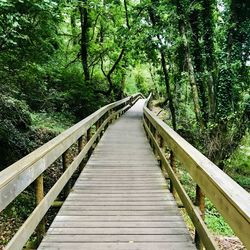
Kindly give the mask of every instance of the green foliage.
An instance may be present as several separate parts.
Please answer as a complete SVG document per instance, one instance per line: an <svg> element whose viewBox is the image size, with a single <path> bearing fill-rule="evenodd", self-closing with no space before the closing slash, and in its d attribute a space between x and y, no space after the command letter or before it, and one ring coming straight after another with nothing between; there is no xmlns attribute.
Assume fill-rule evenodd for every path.
<svg viewBox="0 0 250 250"><path fill-rule="evenodd" d="M0 95L0 143L0 149L2 153L0 169L2 169L6 164L10 164L13 160L17 160L19 158L24 154L28 152L27 148L30 143L29 139L26 137L29 132L29 128L31 124L31 120L29 111L27 106L24 102L5 95Z"/></svg>
<svg viewBox="0 0 250 250"><path fill-rule="evenodd" d="M32 124L32 128L34 129L38 129L43 128L48 129L58 134L62 132L73 125L75 120L75 118L72 114L68 113L63 113L59 112L49 113L50 114L43 112L39 113L31 113Z"/></svg>
<svg viewBox="0 0 250 250"><path fill-rule="evenodd" d="M248 190L250 190L250 136L249 131L243 138L240 143L240 144L229 159L225 161L225 170L233 179L237 181L240 185Z"/></svg>
<svg viewBox="0 0 250 250"><path fill-rule="evenodd" d="M209 199L205 198L206 209L205 214L205 222L209 229L214 233L220 235L231 236L235 235L234 234L232 230L229 225L228 225L215 207L211 202ZM189 196L193 202L195 202L196 190L196 186L194 182L191 177L185 169L178 167L178 175L184 188Z"/></svg>
<svg viewBox="0 0 250 250"><path fill-rule="evenodd" d="M83 8L83 1L68 1L48 0L44 1L20 0L0 0L0 149L2 157L0 169L12 163L68 127L73 123L85 117L107 103L136 92L142 92L146 97L151 91L155 96L164 99L163 108L169 110L171 95L177 122L177 131L222 168L226 164L226 171L244 187L249 188L249 135L242 142L241 146L237 148L249 125L250 114L249 81L249 68L245 64L249 60L250 32L249 5L246 0L218 1L213 0L209 1L167 1L155 0L133 1L112 1L86 0L83 9L87 12L88 20L86 30L83 29L82 15L79 10ZM216 232L227 235L232 233L211 203L208 202L206 223ZM189 175L183 170L181 176L191 198L194 199L195 189ZM91 79L87 80L84 69L84 59ZM16 206L20 206L21 213L25 214L24 204L21 200ZM82 54L86 48L86 59ZM166 64L164 68L162 63L164 57ZM219 10L217 6L223 6L223 10ZM17 215L18 211L13 211L13 216ZM27 197L22 197L23 201L27 201ZM236 148L235 154L229 157Z"/></svg>
<svg viewBox="0 0 250 250"><path fill-rule="evenodd" d="M19 220L26 219L28 216L33 210L35 206L35 198L34 194L32 197L32 193L27 191L24 191L6 208L5 213L8 217L19 219Z"/></svg>
<svg viewBox="0 0 250 250"><path fill-rule="evenodd" d="M219 213L212 203L207 199L206 200L206 211L205 222L210 229L216 234L228 236L230 236L234 235L233 231L232 230L228 224L226 223L224 219Z"/></svg>
<svg viewBox="0 0 250 250"><path fill-rule="evenodd" d="M150 65L146 64L142 64L141 66L140 64L136 66L126 78L126 83L124 92L129 95L133 94L134 93L141 92L144 96L148 96L151 91L155 88L154 84L150 71Z"/></svg>

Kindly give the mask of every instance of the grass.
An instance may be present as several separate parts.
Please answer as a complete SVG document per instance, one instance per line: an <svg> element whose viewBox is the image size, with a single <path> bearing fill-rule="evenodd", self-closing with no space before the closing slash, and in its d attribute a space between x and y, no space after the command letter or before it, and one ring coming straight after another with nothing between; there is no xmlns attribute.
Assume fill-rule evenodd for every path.
<svg viewBox="0 0 250 250"><path fill-rule="evenodd" d="M210 231L217 235L229 236L233 236L235 234L234 233L230 227L223 218L215 207L210 200L206 198L205 200L206 206L205 222ZM195 189L196 187L191 177L186 170L180 167L178 167L178 175L181 182L184 188L189 196L194 203L195 200ZM193 225L192 225L191 221L187 215L183 211L184 218L188 226L190 231L194 231Z"/></svg>

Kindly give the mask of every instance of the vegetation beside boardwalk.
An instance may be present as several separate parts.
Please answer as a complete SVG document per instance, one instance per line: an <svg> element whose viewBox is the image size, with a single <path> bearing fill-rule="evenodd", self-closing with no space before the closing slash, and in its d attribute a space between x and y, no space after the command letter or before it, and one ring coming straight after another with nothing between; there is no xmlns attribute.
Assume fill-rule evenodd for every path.
<svg viewBox="0 0 250 250"><path fill-rule="evenodd" d="M109 1L87 0L71 1L49 0L43 1L1 0L0 5L0 148L1 155L0 170L5 168L99 108L105 104L137 92L142 92L146 97L151 91L156 101L155 105L158 115L188 141L215 163L243 187L250 191L250 72L249 68L250 34L250 5L248 0L186 0L182 1L152 0L121 0ZM216 234L231 235L231 231L214 209L213 205L207 200L207 224ZM25 193L5 215L14 218L23 218L27 197ZM188 188L191 184L184 170L181 175ZM1 236L0 241L5 242L5 237Z"/></svg>

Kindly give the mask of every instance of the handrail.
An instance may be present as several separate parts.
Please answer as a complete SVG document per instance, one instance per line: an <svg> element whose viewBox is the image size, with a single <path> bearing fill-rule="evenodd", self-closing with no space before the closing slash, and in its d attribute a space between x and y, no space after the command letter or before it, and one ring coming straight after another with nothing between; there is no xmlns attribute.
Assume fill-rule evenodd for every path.
<svg viewBox="0 0 250 250"><path fill-rule="evenodd" d="M39 179L44 171L57 159L61 156L66 160L67 154L67 150L76 142L78 142L78 154L70 165L64 160L63 163L65 171L56 183L47 194L44 198L41 194L37 202L37 206L30 216L18 231L6 247L6 249L21 249L35 229L54 201L65 186L75 171L80 165L85 156L91 149L93 145L99 138L110 122L118 117L134 104L139 98L144 98L142 94L138 93L129 97L127 97L119 101L106 105L59 135L31 153L2 171L0 173L0 212L26 188L34 181ZM87 134L87 144L83 147L82 143L83 135ZM90 129L94 124L96 128L95 133L91 138ZM41 189L43 189L43 182L42 185Z"/></svg>
<svg viewBox="0 0 250 250"><path fill-rule="evenodd" d="M246 247L250 249L250 239L249 235L250 229L250 194L234 181L213 163L166 124L156 116L153 112L149 110L147 106L151 96L149 96L144 107L144 127L163 164L166 169L171 180L195 226L198 226L197 230L204 244L207 249L216 249L216 245L211 238L205 227L205 225L196 208L187 196L176 175L165 156L163 146L164 142L170 149L176 158L186 169L197 184L214 205L229 224L236 234L242 241ZM158 143L157 137L160 139L161 143Z"/></svg>

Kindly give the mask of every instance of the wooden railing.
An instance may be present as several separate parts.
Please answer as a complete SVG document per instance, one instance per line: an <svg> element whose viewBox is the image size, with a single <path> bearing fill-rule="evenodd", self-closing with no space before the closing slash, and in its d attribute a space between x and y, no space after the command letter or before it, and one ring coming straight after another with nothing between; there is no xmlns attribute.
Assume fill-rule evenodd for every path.
<svg viewBox="0 0 250 250"><path fill-rule="evenodd" d="M176 191L195 227L195 241L198 249L202 249L203 244L207 250L218 249L216 244L213 239L204 222L205 211L204 202L204 195L206 195L229 224L235 233L241 240L248 250L250 247L250 194L241 187L214 164L167 125L152 112L147 107L150 97L149 95L144 107L144 128L155 153L159 158L161 165L166 171L170 180L170 186L171 192ZM178 161L188 172L191 176L193 180L197 185L196 190L196 202L195 206L187 194L176 174L175 167L175 161ZM170 160L166 158L165 151L167 147L170 152Z"/></svg>
<svg viewBox="0 0 250 250"><path fill-rule="evenodd" d="M141 93L132 96L105 106L101 108L86 118L67 130L39 148L1 172L0 173L0 212L32 183L35 181L36 199L37 206L36 207L8 244L5 249L15 250L16 249L22 249L25 244L37 227L37 233L39 240L45 232L45 225L43 221L43 217L63 189L67 194L70 190L69 181L73 174L77 169L82 168L82 162L86 155L89 155L95 142L97 142L104 131L111 122L122 114L133 105L136 101L142 97ZM55 161L61 156L64 172L48 193L44 197L43 184L43 172ZM70 164L66 161L69 148L78 141L78 154ZM85 136L87 142L83 146L83 136ZM93 129L95 133L92 135Z"/></svg>

